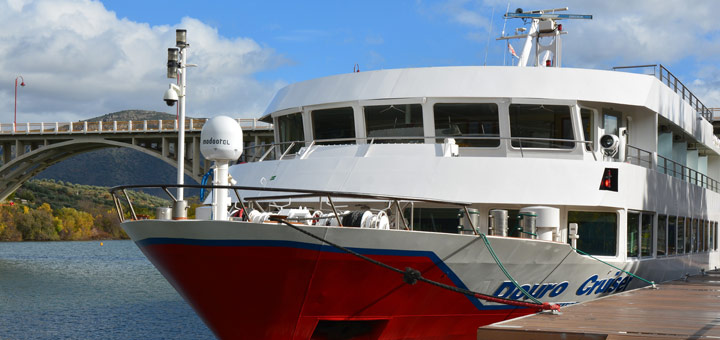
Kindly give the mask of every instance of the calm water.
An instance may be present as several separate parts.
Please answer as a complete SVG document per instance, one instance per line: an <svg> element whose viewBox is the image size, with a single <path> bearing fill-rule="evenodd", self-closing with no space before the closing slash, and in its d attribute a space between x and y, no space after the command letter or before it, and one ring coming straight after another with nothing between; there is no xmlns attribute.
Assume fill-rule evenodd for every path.
<svg viewBox="0 0 720 340"><path fill-rule="evenodd" d="M43 242L0 243L0 340L37 339L215 339L209 330L131 241L103 241L104 245L100 246L100 241L84 242Z"/></svg>

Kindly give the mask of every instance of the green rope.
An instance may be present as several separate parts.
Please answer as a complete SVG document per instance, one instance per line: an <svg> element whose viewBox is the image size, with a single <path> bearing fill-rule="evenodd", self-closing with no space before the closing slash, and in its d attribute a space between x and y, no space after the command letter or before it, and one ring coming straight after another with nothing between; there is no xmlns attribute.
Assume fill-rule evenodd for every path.
<svg viewBox="0 0 720 340"><path fill-rule="evenodd" d="M491 255L494 259L496 263L505 275L515 286L519 290L528 298L534 302L539 304L543 303L531 295L517 283L515 279L509 274L503 265L498 258L490 244L485 234L479 233L482 238Z"/></svg>
<svg viewBox="0 0 720 340"><path fill-rule="evenodd" d="M575 248L571 246L572 249L581 254L587 256L611 267L621 271L631 276L652 285L654 289L656 287L654 281L650 281L627 271L611 264L595 257L594 256Z"/></svg>

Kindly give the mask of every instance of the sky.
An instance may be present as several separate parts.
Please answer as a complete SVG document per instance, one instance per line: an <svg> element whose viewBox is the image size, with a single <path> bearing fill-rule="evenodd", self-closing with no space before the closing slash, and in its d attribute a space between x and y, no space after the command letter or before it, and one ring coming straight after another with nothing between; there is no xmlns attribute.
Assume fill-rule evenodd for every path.
<svg viewBox="0 0 720 340"><path fill-rule="evenodd" d="M166 78L167 48L174 47L176 28L188 30L188 62L199 66L188 70L187 116L196 117L227 115L238 118L259 117L278 89L295 82L354 71L356 63L362 71L398 68L468 65L503 65L511 62L505 41L495 41L505 27L506 34L513 34L516 27L526 27L520 19L503 20L503 13L520 8L527 10L569 7L568 13L594 15L592 20L563 20L563 66L602 69L625 65L663 64L684 83L709 107L720 107L720 27L714 14L720 12L720 1L615 0L597 1L567 0L556 2L532 0L513 2L494 0L475 1L471 0L254 1L76 0L0 0L0 123L12 123L14 114L16 78L21 75L27 86L17 86L17 122L62 122L82 120L126 109L156 110L175 114L175 108L168 108L161 98L172 79ZM513 44L518 53L521 45L516 39Z"/></svg>

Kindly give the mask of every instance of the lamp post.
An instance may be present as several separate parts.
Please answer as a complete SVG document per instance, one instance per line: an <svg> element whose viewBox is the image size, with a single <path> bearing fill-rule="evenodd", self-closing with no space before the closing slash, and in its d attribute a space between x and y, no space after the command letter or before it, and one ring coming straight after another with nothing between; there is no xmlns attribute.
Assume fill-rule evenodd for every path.
<svg viewBox="0 0 720 340"><path fill-rule="evenodd" d="M187 49L190 45L187 42L187 31L184 29L176 29L176 48L168 48L167 77L173 79L179 79L178 86L171 83L169 89L165 92L164 99L168 106L173 106L177 101L179 106L178 132L177 155L177 183L180 185L184 184L185 132L185 111L186 83L186 71L187 67L193 67L197 65L187 64ZM177 201L183 201L184 194L182 186L177 188Z"/></svg>
<svg viewBox="0 0 720 340"><path fill-rule="evenodd" d="M17 95L18 79L21 79L21 84L19 85L23 87L25 86L24 79L21 75L18 75L15 80L15 99L14 112L14 116L13 131L16 132L17 118Z"/></svg>

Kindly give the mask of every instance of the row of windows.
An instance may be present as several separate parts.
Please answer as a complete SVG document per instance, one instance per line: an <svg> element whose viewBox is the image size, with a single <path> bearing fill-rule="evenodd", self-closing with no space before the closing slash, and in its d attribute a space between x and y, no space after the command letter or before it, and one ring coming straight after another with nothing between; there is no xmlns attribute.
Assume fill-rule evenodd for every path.
<svg viewBox="0 0 720 340"><path fill-rule="evenodd" d="M555 105L511 104L509 108L510 131L512 137L518 137L511 142L514 147L570 149L574 147L574 137L569 106ZM437 140L442 143L442 138L453 137L460 146L481 147L499 147L500 123L497 103L438 103L433 106L435 137L443 137ZM424 127L422 105L418 104L371 105L363 107L366 137L376 139L375 143L407 141L422 142L411 138L393 139L393 137L424 137ZM353 107L342 107L314 110L310 112L314 140L335 140L342 139L344 143L352 143L356 135ZM277 122L280 142L299 141L305 140L302 116L300 112L278 117Z"/></svg>
<svg viewBox="0 0 720 340"><path fill-rule="evenodd" d="M653 224L654 214L647 212L628 212L627 216L626 253L627 257L652 257L655 253L659 256L664 256L704 252L718 249L717 238L718 222L701 219L678 216L658 215L657 235L653 235ZM580 237L577 241L577 248L593 255L615 256L617 252L617 214L610 212L585 212L569 211L568 216L568 223L578 223ZM652 248L656 239L657 249Z"/></svg>

